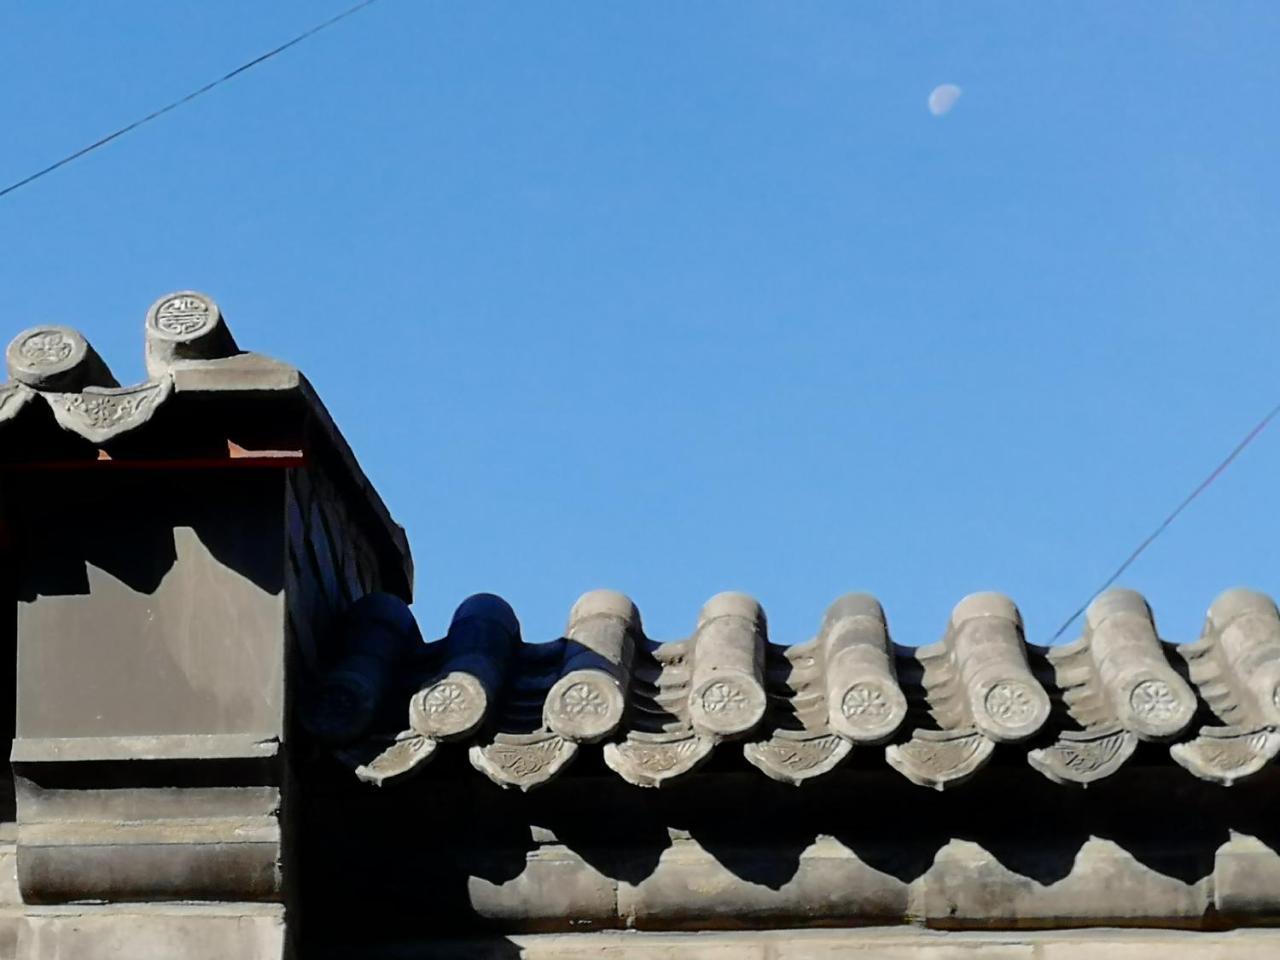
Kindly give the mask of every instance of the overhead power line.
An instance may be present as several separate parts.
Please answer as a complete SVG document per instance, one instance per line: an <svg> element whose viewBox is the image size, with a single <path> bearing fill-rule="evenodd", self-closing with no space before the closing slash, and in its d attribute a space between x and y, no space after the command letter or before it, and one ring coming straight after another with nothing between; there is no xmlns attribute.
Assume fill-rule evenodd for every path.
<svg viewBox="0 0 1280 960"><path fill-rule="evenodd" d="M286 42L239 66L222 76L85 146L47 166L1 189L0 198L5 196L110 143L115 140L209 92L224 83L260 64L280 54L373 4L378 0L364 0L295 36Z"/></svg>
<svg viewBox="0 0 1280 960"><path fill-rule="evenodd" d="M1113 584L1138 558L1174 521L1189 505L1217 479L1244 450L1280 413L1280 405L1276 405L1262 418L1227 455L1128 556L1120 565L1059 628L1050 642L1058 640L1062 635L1087 609L1090 603Z"/></svg>

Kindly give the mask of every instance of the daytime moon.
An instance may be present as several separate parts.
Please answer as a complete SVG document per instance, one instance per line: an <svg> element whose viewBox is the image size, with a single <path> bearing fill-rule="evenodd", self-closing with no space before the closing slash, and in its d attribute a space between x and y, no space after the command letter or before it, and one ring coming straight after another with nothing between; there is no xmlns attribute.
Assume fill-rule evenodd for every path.
<svg viewBox="0 0 1280 960"><path fill-rule="evenodd" d="M941 116L947 114L955 105L962 93L961 88L953 84L943 84L934 88L928 99L928 109L935 116Z"/></svg>

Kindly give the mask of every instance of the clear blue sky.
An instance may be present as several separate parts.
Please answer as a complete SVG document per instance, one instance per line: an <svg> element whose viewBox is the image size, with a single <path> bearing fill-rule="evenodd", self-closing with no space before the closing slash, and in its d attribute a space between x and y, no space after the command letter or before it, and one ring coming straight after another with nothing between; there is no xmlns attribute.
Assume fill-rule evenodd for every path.
<svg viewBox="0 0 1280 960"><path fill-rule="evenodd" d="M191 286L217 297L242 345L296 362L313 380L414 546L423 632L441 634L454 605L472 591L498 591L513 603L531 641L556 637L576 596L599 585L629 592L655 638L686 636L706 598L727 588L759 596L782 643L810 637L829 601L850 588L877 593L900 643L936 640L954 603L971 590L1001 589L1020 603L1032 641L1041 641L1280 396L1280 5L1272 3L456 3L383 0L352 19L104 150L0 201L0 315L9 333L41 321L81 327L122 377L140 378L142 314L155 295ZM0 6L0 180L8 182L246 60L345 6L346 2L24 2ZM1280 593L1280 424L1274 425L1123 579L1147 594L1168 639L1192 640L1214 595L1236 584ZM946 117L927 112L929 90L950 81L965 92Z"/></svg>

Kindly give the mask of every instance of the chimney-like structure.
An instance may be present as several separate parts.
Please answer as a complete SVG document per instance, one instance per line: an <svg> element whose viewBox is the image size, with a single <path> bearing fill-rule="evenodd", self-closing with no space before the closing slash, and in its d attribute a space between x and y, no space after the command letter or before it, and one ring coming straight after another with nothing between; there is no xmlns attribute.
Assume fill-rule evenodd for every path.
<svg viewBox="0 0 1280 960"><path fill-rule="evenodd" d="M307 696L306 677L333 667L343 614L369 592L410 600L412 569L408 545L304 376L288 365L239 349L214 301L198 292L179 292L157 300L144 321L147 382L122 388L84 336L65 326L40 326L19 333L5 353L10 380L0 390L0 527L6 609L3 688L17 697L4 711L14 779L0 790L0 863L14 865L0 874L0 958L123 957L277 958L288 954L283 914L292 866L285 812L299 800L290 790L290 698Z"/></svg>

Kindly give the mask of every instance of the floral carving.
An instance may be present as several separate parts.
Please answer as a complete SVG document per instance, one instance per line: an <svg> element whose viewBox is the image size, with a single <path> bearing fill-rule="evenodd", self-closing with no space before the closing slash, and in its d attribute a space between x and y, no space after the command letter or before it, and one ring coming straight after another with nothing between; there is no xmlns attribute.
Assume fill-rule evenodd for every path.
<svg viewBox="0 0 1280 960"><path fill-rule="evenodd" d="M874 722L882 720L890 713L891 708L879 686L867 683L856 683L847 690L841 701L841 710L845 717L853 721Z"/></svg>
<svg viewBox="0 0 1280 960"><path fill-rule="evenodd" d="M747 698L741 689L724 681L714 681L703 690L701 697L702 706L708 713L740 713L748 708Z"/></svg>
<svg viewBox="0 0 1280 960"><path fill-rule="evenodd" d="M93 427L100 430L107 429L134 418L144 411L153 396L147 392L117 395L97 394L70 394L65 396L63 400L64 407L68 412L76 414Z"/></svg>
<svg viewBox="0 0 1280 960"><path fill-rule="evenodd" d="M989 716L1004 726L1017 727L1024 725L1033 717L1037 705L1031 693L1025 684L1009 681L1002 681L991 687L984 699L984 706Z"/></svg>
<svg viewBox="0 0 1280 960"><path fill-rule="evenodd" d="M1142 681L1133 688L1130 695L1130 705L1136 714L1151 722L1163 722L1174 718L1180 710L1179 700L1169 685L1162 680L1151 678Z"/></svg>
<svg viewBox="0 0 1280 960"><path fill-rule="evenodd" d="M600 691L594 686L586 682L579 681L567 686L560 697L560 705L563 712L571 716L603 716L608 710L608 705Z"/></svg>
<svg viewBox="0 0 1280 960"><path fill-rule="evenodd" d="M425 712L431 715L438 715L460 713L467 709L467 697L465 689L458 683L451 681L444 681L434 686L424 697L422 701Z"/></svg>
<svg viewBox="0 0 1280 960"><path fill-rule="evenodd" d="M74 345L70 338L59 330L42 330L34 333L25 338L19 346L18 352L24 361L34 367L46 367L55 365L68 359L74 351Z"/></svg>

